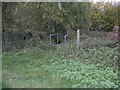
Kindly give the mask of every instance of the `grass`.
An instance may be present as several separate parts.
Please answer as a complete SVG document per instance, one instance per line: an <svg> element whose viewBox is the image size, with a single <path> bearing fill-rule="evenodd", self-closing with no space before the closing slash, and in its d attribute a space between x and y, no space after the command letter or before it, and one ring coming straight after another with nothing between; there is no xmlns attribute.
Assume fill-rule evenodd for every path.
<svg viewBox="0 0 120 90"><path fill-rule="evenodd" d="M50 82L53 82L53 78L49 74L45 72L46 71L41 68L41 67L43 64L48 63L48 60L52 58L53 54L49 51L50 52L46 51L42 50L43 49L37 49L35 48L31 50L25 50L18 52L7 53L5 56L3 54L3 87L28 87L35 88L33 87L45 88L50 87L48 88L57 87L55 86L60 87L60 85L55 85L58 84L57 81L53 83ZM61 86L65 86L65 83L61 83Z"/></svg>
<svg viewBox="0 0 120 90"><path fill-rule="evenodd" d="M118 80L117 73L118 73L116 68L112 67L112 63L107 63L110 61L110 62L114 59L115 61L114 56L115 58L114 52L116 52L116 49L105 48L95 49L83 50L83 52L77 51L73 48L69 46L62 46L64 47L48 48L44 49L37 47L36 47L29 49L25 49L18 51L3 53L3 58L2 56L3 62L3 80L2 84L3 88L28 88L26 87L33 88L73 88L77 87L86 88L117 88L118 86ZM92 62L96 61L95 56L91 56L89 55L94 55L95 53L97 57L99 62L97 63L88 63L88 60ZM100 58L99 56L108 57L107 59L102 60L104 58ZM79 53L82 54L86 54L84 55L75 55ZM101 51L103 52L101 54L100 50ZM107 62L105 64L104 60L105 61ZM110 60L106 60L108 59L112 59ZM69 49L71 48L72 50Z"/></svg>

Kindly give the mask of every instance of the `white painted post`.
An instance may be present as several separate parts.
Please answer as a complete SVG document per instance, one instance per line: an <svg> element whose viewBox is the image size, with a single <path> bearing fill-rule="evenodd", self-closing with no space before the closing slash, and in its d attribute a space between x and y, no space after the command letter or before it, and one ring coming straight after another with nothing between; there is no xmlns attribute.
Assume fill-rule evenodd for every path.
<svg viewBox="0 0 120 90"><path fill-rule="evenodd" d="M81 30L77 29L77 40L76 45L78 50L79 48L79 44L80 40L79 42L80 35L80 31Z"/></svg>
<svg viewBox="0 0 120 90"><path fill-rule="evenodd" d="M61 4L62 3L58 2L58 6L61 11Z"/></svg>

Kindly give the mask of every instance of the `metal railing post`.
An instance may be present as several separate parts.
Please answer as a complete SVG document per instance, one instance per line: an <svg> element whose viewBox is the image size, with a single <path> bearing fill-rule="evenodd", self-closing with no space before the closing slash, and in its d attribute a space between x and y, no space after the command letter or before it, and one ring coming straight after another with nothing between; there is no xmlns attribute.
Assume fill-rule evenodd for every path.
<svg viewBox="0 0 120 90"><path fill-rule="evenodd" d="M57 35L57 45L58 43L58 33Z"/></svg>
<svg viewBox="0 0 120 90"><path fill-rule="evenodd" d="M49 35L50 37L50 45L51 43L51 34Z"/></svg>
<svg viewBox="0 0 120 90"><path fill-rule="evenodd" d="M66 39L68 35L65 35L64 38L64 42L65 44L67 40Z"/></svg>

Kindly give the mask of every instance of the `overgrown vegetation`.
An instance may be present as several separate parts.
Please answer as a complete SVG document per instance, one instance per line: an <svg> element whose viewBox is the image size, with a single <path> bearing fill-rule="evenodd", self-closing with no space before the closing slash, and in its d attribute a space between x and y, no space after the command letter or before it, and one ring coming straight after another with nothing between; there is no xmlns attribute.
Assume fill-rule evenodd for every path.
<svg viewBox="0 0 120 90"><path fill-rule="evenodd" d="M42 40L45 41L49 34L53 33L62 34L68 34L71 39L75 39L76 34L75 29L80 29L81 30L81 34L84 34L89 33L86 35L91 36L98 36L106 36L106 31L108 32L112 31L114 26L119 24L118 23L118 15L119 3L101 3L103 2L93 3L90 2L86 3L69 3L61 2L61 9L59 9L59 7L58 3L50 3L46 2L42 3L43 2L35 3L9 3L6 2L2 3L2 16L3 28L2 32L3 36L2 38L3 42L2 41L3 47L3 51L8 51L16 49L21 49L27 46L36 46L36 44L39 44L38 41L41 42ZM90 31L93 30L97 32Z"/></svg>
<svg viewBox="0 0 120 90"><path fill-rule="evenodd" d="M18 52L14 52L6 53L3 54L3 87L7 87L4 85L8 85L8 87L57 87L69 87L73 88L77 87L84 88L117 88L118 86L118 72L117 61L118 59L117 54L117 49L118 48L114 49L108 47L104 47L91 49L83 49L77 50L68 45L62 47L62 46L54 48L49 48L45 50L41 48L35 47L32 49L25 49Z"/></svg>
<svg viewBox="0 0 120 90"><path fill-rule="evenodd" d="M3 53L2 58L2 62L3 66L2 71L2 78L2 84L3 88L63 88L118 88L119 84L118 74L119 66L119 60L118 56L120 56L118 52L118 48L119 44L117 38L118 40L118 34L119 30L118 23L118 15L119 3L100 3L102 2L94 3L89 2L83 3L75 3L67 2L69 3L64 2L54 3L45 2L33 3L12 3L3 2L2 5L2 12L3 10L2 19L3 26L2 35L2 45L3 45L2 49ZM49 34L62 34L60 39L61 39L59 46L49 46ZM76 47L76 30L80 28L80 44ZM68 35L67 42L66 44L63 44L64 40L63 41L64 35ZM56 44L57 38L53 38Z"/></svg>

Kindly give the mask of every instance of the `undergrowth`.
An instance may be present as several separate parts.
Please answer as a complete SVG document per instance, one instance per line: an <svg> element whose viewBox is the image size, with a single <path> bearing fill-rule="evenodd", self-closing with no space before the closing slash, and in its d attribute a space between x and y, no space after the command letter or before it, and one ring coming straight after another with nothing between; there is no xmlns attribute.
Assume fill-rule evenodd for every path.
<svg viewBox="0 0 120 90"><path fill-rule="evenodd" d="M21 50L22 51L16 51L3 53L3 81L6 86L3 87L7 87L7 86L20 88L21 87L30 87L34 88L35 87L40 88L38 87L43 87L47 88L47 87L51 88L59 87L63 88L67 87L76 88L117 88L118 86L118 69L117 65L118 57L118 53L117 48L101 47L90 49L85 49L81 48L77 50L75 46L73 45L65 44L67 45L63 45L56 47L42 48L36 47L29 49L29 48Z"/></svg>
<svg viewBox="0 0 120 90"><path fill-rule="evenodd" d="M63 79L69 80L72 84L72 88L78 87L81 88L116 88L118 87L118 83L117 78L118 80L117 73L113 72L113 68L108 67L104 68L100 68L94 65L89 65L81 64L81 63L77 61L78 62L70 60L69 61L67 60L51 60L48 65L43 65L42 67L46 72L51 73L53 74L51 75L60 76L62 80Z"/></svg>
<svg viewBox="0 0 120 90"><path fill-rule="evenodd" d="M105 47L90 49L82 49L76 50L73 46L65 45L67 46L59 47L57 48L56 53L55 53L53 58L50 60L48 64L42 65L42 68L47 72L52 74L53 75L60 76L62 80L63 79L69 80L72 84L73 89L74 88L76 87L83 88L117 88L118 86L118 76L117 78L118 70L117 66L118 56L117 58L118 51L117 53L117 48L112 49L114 48Z"/></svg>

